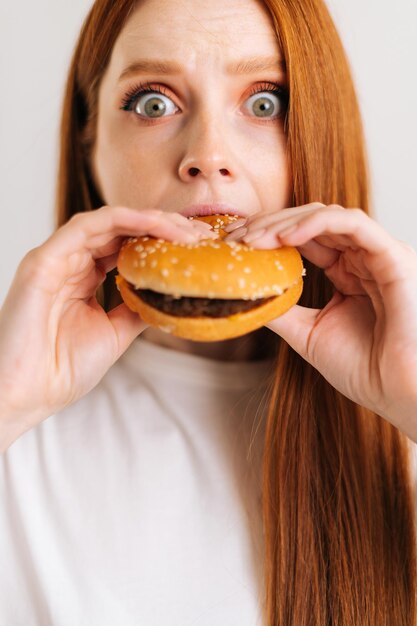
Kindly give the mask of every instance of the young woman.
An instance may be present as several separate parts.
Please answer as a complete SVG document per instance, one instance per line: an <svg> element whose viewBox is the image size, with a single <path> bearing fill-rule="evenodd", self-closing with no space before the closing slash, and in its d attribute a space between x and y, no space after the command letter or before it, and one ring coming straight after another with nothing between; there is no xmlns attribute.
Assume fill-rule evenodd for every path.
<svg viewBox="0 0 417 626"><path fill-rule="evenodd" d="M417 442L417 254L370 218L365 153L359 113L346 58L329 15L321 0L170 0L96 0L80 34L69 73L63 111L56 233L22 260L0 314L0 440L2 449L0 531L0 621L7 625L224 624L283 626L409 626L415 623L416 556L409 442ZM116 259L124 236L145 234L188 243L210 235L202 224L187 219L187 206L222 202L223 211L237 210L242 219L230 227L229 239L246 241L259 248L296 245L303 255L307 271L301 303L265 328L238 339L210 344L187 342L149 327L121 303L113 282Z"/></svg>

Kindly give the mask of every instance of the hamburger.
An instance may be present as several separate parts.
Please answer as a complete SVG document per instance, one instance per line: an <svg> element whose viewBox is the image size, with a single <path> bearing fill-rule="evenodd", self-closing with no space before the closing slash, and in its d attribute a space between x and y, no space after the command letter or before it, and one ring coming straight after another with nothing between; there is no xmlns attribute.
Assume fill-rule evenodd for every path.
<svg viewBox="0 0 417 626"><path fill-rule="evenodd" d="M299 252L293 247L259 250L243 243L223 240L227 233L223 229L230 222L236 220L238 216L224 215L210 215L191 218L201 220L210 224L219 237L215 239L201 239L198 243L186 244L167 241L149 236L129 238L123 244L118 257L116 283L123 300L131 310L137 312L146 323L177 336L197 341L215 341L237 337L257 329L285 312L297 302L303 290L303 264Z"/></svg>

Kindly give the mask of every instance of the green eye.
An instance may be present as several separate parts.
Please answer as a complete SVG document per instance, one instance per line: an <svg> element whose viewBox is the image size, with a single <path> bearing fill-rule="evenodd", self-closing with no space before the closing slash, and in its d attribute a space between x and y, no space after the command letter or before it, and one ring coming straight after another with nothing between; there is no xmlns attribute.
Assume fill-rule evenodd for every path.
<svg viewBox="0 0 417 626"><path fill-rule="evenodd" d="M285 112L286 106L283 91L274 89L274 91L270 90L269 92L266 91L258 92L251 96L247 101L246 108L258 118L278 118Z"/></svg>
<svg viewBox="0 0 417 626"><path fill-rule="evenodd" d="M140 115L145 116L143 117L158 118L163 117L166 113L169 114L175 113L176 107L170 99L165 96L150 94L146 94L136 98L136 103L133 110Z"/></svg>

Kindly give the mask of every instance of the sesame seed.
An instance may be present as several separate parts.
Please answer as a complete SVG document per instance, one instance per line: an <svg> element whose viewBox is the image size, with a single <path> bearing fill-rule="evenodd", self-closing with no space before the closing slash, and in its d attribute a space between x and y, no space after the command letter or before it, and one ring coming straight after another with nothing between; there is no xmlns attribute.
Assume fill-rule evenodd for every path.
<svg viewBox="0 0 417 626"><path fill-rule="evenodd" d="M141 268L144 268L146 266L146 262L145 260L141 260L139 265L140 265Z"/></svg>
<svg viewBox="0 0 417 626"><path fill-rule="evenodd" d="M145 236L147 237L143 237L142 240L144 242L149 241L149 237Z"/></svg>
<svg viewBox="0 0 417 626"><path fill-rule="evenodd" d="M139 245L135 246L135 251L140 252L144 250L144 248L141 244L137 244Z"/></svg>
<svg viewBox="0 0 417 626"><path fill-rule="evenodd" d="M227 266L227 270L229 271L233 270L234 266L234 264L230 263Z"/></svg>
<svg viewBox="0 0 417 626"><path fill-rule="evenodd" d="M136 269L138 266L138 262L136 259L133 264Z"/></svg>
<svg viewBox="0 0 417 626"><path fill-rule="evenodd" d="M152 260L150 264L150 266L151 268L155 268L157 265L157 260Z"/></svg>
<svg viewBox="0 0 417 626"><path fill-rule="evenodd" d="M235 257L237 261L243 261L243 257L241 256L236 255L236 257Z"/></svg>
<svg viewBox="0 0 417 626"><path fill-rule="evenodd" d="M168 270L165 268L161 270L161 272L162 276L167 277L169 274L169 270Z"/></svg>
<svg viewBox="0 0 417 626"><path fill-rule="evenodd" d="M190 270L184 270L184 273L183 271L184 276L189 277L193 274L192 273Z"/></svg>
<svg viewBox="0 0 417 626"><path fill-rule="evenodd" d="M167 252L167 248L168 247L164 246L162 247L161 248L161 252L163 253Z"/></svg>
<svg viewBox="0 0 417 626"><path fill-rule="evenodd" d="M242 270L246 273L251 273L251 269L250 267L246 267Z"/></svg>
<svg viewBox="0 0 417 626"><path fill-rule="evenodd" d="M302 276L306 276L306 269L304 268L303 267Z"/></svg>
<svg viewBox="0 0 417 626"><path fill-rule="evenodd" d="M210 277L213 281L217 281L219 278L218 274L212 273L211 272Z"/></svg>
<svg viewBox="0 0 417 626"><path fill-rule="evenodd" d="M238 283L240 288L244 288L246 285L246 280L243 278L239 278Z"/></svg>
<svg viewBox="0 0 417 626"><path fill-rule="evenodd" d="M143 252L139 255L141 259L143 259L147 257L148 255L146 251Z"/></svg>

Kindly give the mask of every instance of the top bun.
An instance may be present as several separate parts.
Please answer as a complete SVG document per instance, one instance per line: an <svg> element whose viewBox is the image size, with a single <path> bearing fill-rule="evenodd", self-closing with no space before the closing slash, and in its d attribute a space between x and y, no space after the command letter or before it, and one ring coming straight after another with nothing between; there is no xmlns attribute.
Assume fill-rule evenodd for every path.
<svg viewBox="0 0 417 626"><path fill-rule="evenodd" d="M215 231L219 232L219 240L204 239L192 244L171 242L149 236L128 239L121 249L118 260L118 270L121 276L137 289L149 289L153 291L178 297L182 296L253 300L280 295L299 281L303 271L302 259L298 251L292 247L283 247L275 249L259 250L243 243L222 241L226 234L223 228L229 223L236 220L237 216L221 215L213 215L190 218L210 223Z"/></svg>

